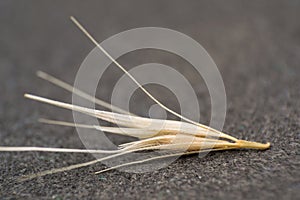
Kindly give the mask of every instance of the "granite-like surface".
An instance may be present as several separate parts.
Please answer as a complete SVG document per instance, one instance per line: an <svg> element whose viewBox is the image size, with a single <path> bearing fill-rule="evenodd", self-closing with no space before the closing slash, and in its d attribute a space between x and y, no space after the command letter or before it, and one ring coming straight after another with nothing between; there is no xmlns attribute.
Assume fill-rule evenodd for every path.
<svg viewBox="0 0 300 200"><path fill-rule="evenodd" d="M299 148L300 124L300 69L299 65L300 61L300 1L286 1L186 1L121 1L113 3L109 1L11 1L5 0L0 3L0 145L19 146L40 146L84 148L73 128L67 128L43 125L36 122L37 118L41 116L67 120L72 120L71 112L23 99L23 92L30 92L66 101L72 100L70 94L36 78L35 71L42 70L55 75L71 83L81 62L94 46L76 29L69 19L70 14L77 16L100 41L118 32L137 27L154 26L171 28L187 34L203 45L218 65L224 81L227 97L227 115L223 130L238 138L272 143L271 149L264 151L232 151L212 153L201 159L196 156L187 156L179 159L166 168L151 173L139 174L124 173L116 170L99 175L91 173L106 167L101 164L44 177L21 183L14 182L16 176L90 160L94 157L89 155L44 153L0 153L0 199L93 199L268 199L297 199L300 195ZM210 101L206 87L196 74L189 72L187 63L171 55L153 51L131 53L120 60L127 66L133 66L151 61L159 62L173 66L187 76L197 93L201 108L201 122L207 124L210 118ZM114 82L123 74L112 65L106 76L102 79L98 95L108 101ZM132 100L134 112L146 116L152 101L138 91ZM152 89L153 94L171 107L177 108L177 102L168 96L161 96L162 92ZM110 136L115 143L127 141L125 137Z"/></svg>

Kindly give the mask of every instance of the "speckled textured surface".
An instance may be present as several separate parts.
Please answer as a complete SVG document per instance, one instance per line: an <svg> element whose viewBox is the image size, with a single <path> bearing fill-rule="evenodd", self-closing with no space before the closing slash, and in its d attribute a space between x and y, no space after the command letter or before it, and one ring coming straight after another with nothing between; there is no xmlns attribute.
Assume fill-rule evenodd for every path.
<svg viewBox="0 0 300 200"><path fill-rule="evenodd" d="M116 199L120 198L133 199L230 199L297 199L300 194L299 150L300 122L300 66L300 46L299 1L273 1L268 3L261 1L242 2L236 1L201 3L197 1L166 1L162 2L136 1L114 3L89 1L11 1L5 0L0 3L0 145L19 146L40 146L84 148L74 129L43 125L36 122L37 118L43 116L61 119L73 120L70 112L27 100L22 97L24 92L31 92L67 101L71 100L70 94L36 78L35 71L40 69L55 75L71 83L81 62L94 46L69 21L69 15L76 15L97 37L101 41L114 34L132 28L146 26L155 26L171 28L187 34L203 45L215 61L223 77L227 95L227 116L223 130L238 138L272 143L271 149L264 151L232 151L212 153L201 159L196 156L182 157L168 167L152 173L136 174L113 171L96 176L92 172L102 169L104 165L100 164L59 174L51 175L21 183L13 181L17 176L47 169L90 160L93 156L68 154L40 153L0 153L0 199L42 199ZM190 72L186 63L171 55L153 51L131 53L120 60L127 66L133 66L151 61L159 62L173 66L188 77L196 92L200 101L201 113L201 122L207 124L210 117L210 102L208 93L204 84L198 81L199 77ZM107 100L111 94L112 84L123 74L113 66L101 82L99 96ZM142 92L137 92L132 100L135 106L132 111L147 117L148 109L152 103ZM160 92L154 88L152 93L171 107L177 108L176 101L167 95L162 97ZM125 137L110 136L115 143L127 141Z"/></svg>

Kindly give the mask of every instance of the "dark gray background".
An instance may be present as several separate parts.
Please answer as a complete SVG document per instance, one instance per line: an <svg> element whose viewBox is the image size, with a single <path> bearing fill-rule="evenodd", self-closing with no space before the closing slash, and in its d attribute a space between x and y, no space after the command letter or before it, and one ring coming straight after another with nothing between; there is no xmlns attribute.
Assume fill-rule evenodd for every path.
<svg viewBox="0 0 300 200"><path fill-rule="evenodd" d="M122 173L116 170L99 175L91 173L106 167L100 164L59 174L51 175L22 183L17 183L13 180L20 175L36 172L56 167L60 167L93 159L91 155L43 153L0 153L0 198L28 198L63 199L85 198L92 199L115 199L121 197L139 199L229 198L240 199L298 199L300 187L299 159L300 71L300 11L300 1L187 1L121 1L117 2L85 1L17 1L1 0L0 8L0 145L17 146L38 146L84 148L74 129L37 124L37 118L43 116L59 119L73 120L70 112L23 99L23 92L31 92L71 102L70 94L36 78L35 70L43 70L72 83L78 68L85 57L94 47L74 26L69 19L69 15L74 15L101 41L112 35L134 27L153 26L171 28L189 35L203 45L215 61L222 75L226 89L228 106L224 131L238 138L272 143L271 149L264 151L232 151L213 153L200 159L196 156L187 156L179 159L166 168L151 173L141 174ZM119 60L128 67L151 61L159 62L173 66L187 76L197 93L201 110L201 122L207 124L210 118L210 101L205 85L186 63L172 55L156 51L132 52ZM108 101L114 83L122 73L112 65L99 85L99 96ZM138 90L132 99L132 111L144 116L148 116L148 109L152 102ZM151 87L151 92L162 101L178 111L178 105L172 94L159 92L162 88ZM110 136L115 143L128 141L125 137Z"/></svg>

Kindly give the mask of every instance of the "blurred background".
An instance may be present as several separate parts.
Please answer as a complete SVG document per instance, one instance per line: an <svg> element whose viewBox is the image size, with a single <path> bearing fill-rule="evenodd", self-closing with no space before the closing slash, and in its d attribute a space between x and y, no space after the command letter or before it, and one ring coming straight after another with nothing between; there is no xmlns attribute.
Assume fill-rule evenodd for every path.
<svg viewBox="0 0 300 200"><path fill-rule="evenodd" d="M197 198L278 199L295 199L299 196L300 182L299 164L300 80L300 30L299 17L300 1L293 0L285 1L136 1L41 1L34 0L19 1L1 0L0 6L0 146L44 146L51 147L84 148L74 129L40 124L36 122L39 117L46 117L72 121L71 112L23 99L23 93L28 92L61 100L71 102L71 94L41 80L35 76L36 70L42 70L62 79L69 83L73 83L77 70L84 59L95 46L68 20L71 15L76 16L100 42L113 35L126 30L139 27L165 27L184 33L197 41L206 49L217 65L224 81L227 97L227 115L223 131L238 138L272 143L272 149L263 152L251 151L233 151L214 153L200 159L196 156L189 156L181 158L168 167L152 173L134 174L112 171L96 177L92 172L105 167L100 164L86 168L44 177L20 184L13 181L12 177L91 160L93 156L46 153L0 153L0 197L37 198L43 196L54 199L77 198L97 198L106 199L123 197L128 198L156 199L177 198ZM154 62L165 64L173 67L189 79L197 95L201 112L201 123L208 124L210 117L210 97L204 82L188 63L172 54L153 50L142 50L123 55L119 60L128 69L143 63ZM97 96L109 102L114 84L123 74L117 67L112 65L100 80ZM130 108L133 113L148 117L148 112L153 102L140 91L136 91L132 97ZM174 95L160 86L151 85L146 87L156 97L170 107L178 111L179 105ZM114 143L129 141L124 137L109 136ZM177 119L170 115L169 119Z"/></svg>

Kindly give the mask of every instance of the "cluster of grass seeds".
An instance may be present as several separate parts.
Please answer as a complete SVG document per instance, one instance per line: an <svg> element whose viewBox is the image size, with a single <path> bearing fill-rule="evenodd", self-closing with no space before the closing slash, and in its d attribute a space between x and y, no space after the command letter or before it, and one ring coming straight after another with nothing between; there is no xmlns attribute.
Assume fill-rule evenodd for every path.
<svg viewBox="0 0 300 200"><path fill-rule="evenodd" d="M74 169L91 165L106 160L114 158L135 152L144 151L153 151L168 150L168 154L130 162L117 165L94 173L97 174L114 169L131 165L139 164L169 157L200 153L204 152L234 149L255 149L262 150L270 148L270 143L262 143L240 140L234 137L199 123L193 121L181 115L170 109L155 98L122 66L114 59L107 52L75 18L71 16L71 19L84 34L117 66L141 88L143 92L164 109L170 113L182 119L181 121L154 119L140 117L126 111L94 97L44 72L38 71L37 76L77 95L99 105L112 110L114 112L101 111L79 106L34 95L29 94L25 94L25 97L34 100L85 114L117 125L119 127L110 127L82 124L76 124L69 122L46 119L38 119L42 123L91 129L100 130L106 132L130 136L137 138L137 141L121 144L117 150L102 150L80 149L55 148L41 147L0 147L0 151L33 151L52 152L75 153L100 153L109 155L102 158L57 169L53 169L30 175L21 176L20 180L22 181L46 175L67 171Z"/></svg>

